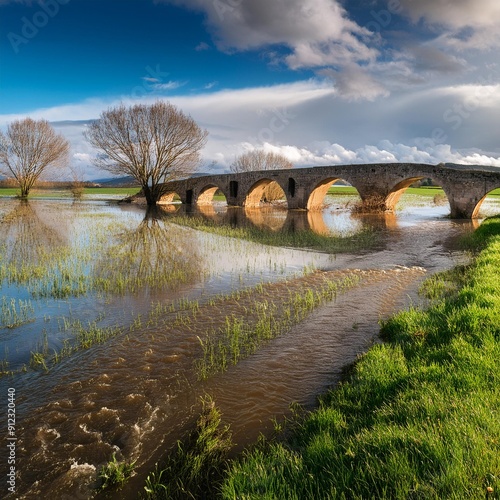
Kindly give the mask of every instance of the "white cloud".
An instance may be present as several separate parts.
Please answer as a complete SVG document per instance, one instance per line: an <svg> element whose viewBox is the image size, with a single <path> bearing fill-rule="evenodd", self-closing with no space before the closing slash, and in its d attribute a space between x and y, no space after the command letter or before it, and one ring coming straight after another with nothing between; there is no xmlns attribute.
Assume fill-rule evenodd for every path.
<svg viewBox="0 0 500 500"><path fill-rule="evenodd" d="M79 162L82 162L90 164L92 160L92 155L87 153L74 153L73 156L74 159Z"/></svg>
<svg viewBox="0 0 500 500"><path fill-rule="evenodd" d="M160 83L160 81L162 81L157 78L145 76L145 77L141 78L145 81L149 83Z"/></svg>
<svg viewBox="0 0 500 500"><path fill-rule="evenodd" d="M238 154L252 148L263 148L283 152L296 166L381 162L419 162L428 163L451 162L500 166L500 147L498 141L498 117L500 113L500 86L488 82L423 90L411 93L396 92L382 99L366 101L339 99L337 90L327 83L315 79L288 84L233 90L229 89L167 98L209 131L208 143L203 152L205 166L214 161L222 168L227 168ZM45 118L52 122L57 131L67 136L72 145L73 164L84 165L93 152L82 134L88 120L98 118L102 111L121 102L127 105L139 102L151 103L158 99L155 93L139 100L128 97L106 101L95 99L55 108L35 110L27 114L33 118ZM0 126L25 115L0 115ZM89 179L103 176L89 167Z"/></svg>
<svg viewBox="0 0 500 500"><path fill-rule="evenodd" d="M177 81L168 81L170 82L162 83L154 83L150 86L155 90L162 91L169 90L173 90L181 87L185 85L186 85L187 82Z"/></svg>
<svg viewBox="0 0 500 500"><path fill-rule="evenodd" d="M221 1L207 2L203 0L163 0L170 3L204 12L207 17L208 24L214 35L219 48L225 50L258 48L268 44L284 43L293 48L301 43L318 43L332 40L341 41L345 36L348 40L350 33L362 34L366 31L347 18L346 12L336 0L275 0L271 2L267 0L255 0L251 2L233 1ZM357 46L357 42L352 41L353 46Z"/></svg>
<svg viewBox="0 0 500 500"><path fill-rule="evenodd" d="M327 76L335 82L335 87L341 96L348 100L352 100L356 101L365 99L371 101L379 97L386 97L390 94L385 86L380 83L365 69L353 64L344 66L341 71L337 71L330 69L322 70L320 74Z"/></svg>
<svg viewBox="0 0 500 500"><path fill-rule="evenodd" d="M480 165L500 167L500 158L489 156L471 151L453 151L449 145L443 144L437 144L427 150L422 150L415 146L410 146L403 144L394 144L387 140L383 140L377 145L367 145L351 151L338 144L332 144L326 141L314 144L309 147L299 148L295 146L277 146L270 144L264 144L263 150L283 154L297 167L302 167L314 165L362 164L367 163L396 163L400 162L437 164L441 162L456 163L471 165ZM245 150L259 149L247 143L242 143L240 149Z"/></svg>
<svg viewBox="0 0 500 500"><path fill-rule="evenodd" d="M498 32L498 25L500 21L500 3L496 0L421 0L417 2L413 0L400 0L401 7L414 23L422 19L433 27L438 27L445 30L439 38L444 44L459 50L470 48L483 50L493 48L500 44L500 36Z"/></svg>
<svg viewBox="0 0 500 500"><path fill-rule="evenodd" d="M350 4L341 0L212 0L156 0L205 13L207 26L218 49L227 52L262 49L273 64L280 63L297 70L308 69L322 75L329 74L339 95L349 100L376 99L400 88L411 89L431 83L442 86L453 77L478 74L478 66L488 50L500 46L500 3L496 0L403 0L379 4L381 10L371 9L372 18L363 26L354 21L348 10ZM405 31L400 29L401 15L420 25L417 29L410 27ZM474 55L467 49L475 49Z"/></svg>
<svg viewBox="0 0 500 500"><path fill-rule="evenodd" d="M455 28L468 27L477 27L496 26L500 21L500 3L496 0L419 0L418 2L413 0L400 0L401 7L407 12L414 22L423 19L430 23L435 23Z"/></svg>
<svg viewBox="0 0 500 500"><path fill-rule="evenodd" d="M204 90L208 90L213 88L214 87L218 85L218 81L214 81L207 83L204 87L203 86Z"/></svg>
<svg viewBox="0 0 500 500"><path fill-rule="evenodd" d="M351 67L357 64L365 65L378 59L379 51L375 44L368 45L376 36L350 19L347 12L338 0L272 0L232 1L216 0L212 2L201 0L156 0L170 3L204 12L207 18L207 23L218 49L227 52L249 50L278 45L288 48L285 55L273 50L272 59L274 63L281 61L292 69L319 69L327 67ZM351 98L356 89L360 90L366 77L361 72L355 73L351 71L353 77L364 76L359 83L349 86L348 97ZM339 85L339 93L346 89L345 85ZM358 97L364 98L365 92L361 92Z"/></svg>
<svg viewBox="0 0 500 500"><path fill-rule="evenodd" d="M209 50L210 48L210 46L205 42L200 42L195 48L196 51L202 51Z"/></svg>

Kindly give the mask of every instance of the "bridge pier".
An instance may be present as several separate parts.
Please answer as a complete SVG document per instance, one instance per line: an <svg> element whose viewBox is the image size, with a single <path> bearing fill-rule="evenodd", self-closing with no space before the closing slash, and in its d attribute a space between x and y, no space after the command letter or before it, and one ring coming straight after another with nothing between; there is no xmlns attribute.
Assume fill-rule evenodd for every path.
<svg viewBox="0 0 500 500"><path fill-rule="evenodd" d="M450 200L450 217L453 219L472 219L477 218L479 210L479 206L478 204L480 200L474 199L473 200L467 199L453 198L455 199Z"/></svg>

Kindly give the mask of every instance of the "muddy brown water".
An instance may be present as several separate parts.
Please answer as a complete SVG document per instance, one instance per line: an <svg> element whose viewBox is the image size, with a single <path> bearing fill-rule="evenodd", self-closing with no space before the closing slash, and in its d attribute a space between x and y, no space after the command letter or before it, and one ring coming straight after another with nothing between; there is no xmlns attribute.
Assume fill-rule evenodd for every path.
<svg viewBox="0 0 500 500"><path fill-rule="evenodd" d="M314 311L306 319L223 373L198 382L192 363L200 351L198 335L204 329L223 320L230 310L230 306L203 304L195 325L172 325L162 328L152 326L121 336L77 354L57 365L48 373L27 373L0 380L3 397L11 386L16 392L16 491L12 498L86 499L95 496L96 471L115 454L119 460L136 461L135 474L120 492L108 495L112 498L135 499L143 490L144 480L155 464L193 424L200 410L200 397L210 395L222 412L224 422L230 424L236 444L235 453L254 442L261 433L268 434L273 429L272 419L281 419L289 413L290 403L297 402L309 409L314 408L318 395L339 381L344 367L378 341L379 321L409 305L422 303L416 291L426 276L468 260L456 245L460 236L475 229L471 222L448 220L440 209L415 213L409 212L387 217L368 217L360 223L370 225L380 232L381 243L372 250L336 255L334 259L321 254L315 261L324 273L332 276L355 273L361 277L360 283ZM285 294L284 276L268 275L265 280L278 302ZM313 286L316 277L286 276L290 287ZM338 225L349 228L349 216L343 216ZM251 279L243 279L242 288L253 284ZM287 250L276 249L286 260ZM336 215L329 212L323 223ZM220 292L220 286L205 294ZM218 244L225 245L227 240L221 237ZM290 259L298 255L290 250ZM282 212L274 218L284 219Z"/></svg>

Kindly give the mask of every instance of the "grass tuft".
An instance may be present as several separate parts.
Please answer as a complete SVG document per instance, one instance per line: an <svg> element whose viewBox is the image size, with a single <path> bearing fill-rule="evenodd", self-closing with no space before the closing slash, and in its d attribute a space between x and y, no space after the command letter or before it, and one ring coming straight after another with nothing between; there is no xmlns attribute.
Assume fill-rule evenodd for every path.
<svg viewBox="0 0 500 500"><path fill-rule="evenodd" d="M121 488L128 478L132 475L135 464L135 461L131 463L119 462L116 458L116 454L114 453L111 460L106 465L102 467L98 473L98 490L104 490L110 488Z"/></svg>
<svg viewBox="0 0 500 500"><path fill-rule="evenodd" d="M158 499L215 498L217 494L219 485L227 464L227 455L233 445L229 428L221 424L221 414L211 399L202 400L203 408L193 431L183 440L177 442L177 447L166 459L164 464L149 475L144 488L148 499Z"/></svg>

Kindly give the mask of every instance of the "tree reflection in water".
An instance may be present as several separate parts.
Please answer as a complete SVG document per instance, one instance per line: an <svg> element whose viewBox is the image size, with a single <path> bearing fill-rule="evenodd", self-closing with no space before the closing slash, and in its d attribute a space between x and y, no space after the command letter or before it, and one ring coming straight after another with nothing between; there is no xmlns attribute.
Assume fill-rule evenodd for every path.
<svg viewBox="0 0 500 500"><path fill-rule="evenodd" d="M159 207L152 207L147 210L144 218L137 227L126 230L115 237L116 242L109 247L95 267L95 280L98 288L120 293L127 292L134 292L145 287L152 289L173 288L197 281L203 274L203 264L199 254L193 246L193 241L189 231L185 229L165 222L165 212Z"/></svg>
<svg viewBox="0 0 500 500"><path fill-rule="evenodd" d="M6 214L0 222L1 231L0 242L2 246L2 265L11 269L11 273L18 278L13 281L24 281L43 271L40 267L45 267L53 254L57 251L67 246L64 234L67 220L56 221L59 226L57 230L44 220L48 214L40 214L38 205L34 205L26 200L21 200L10 212Z"/></svg>

